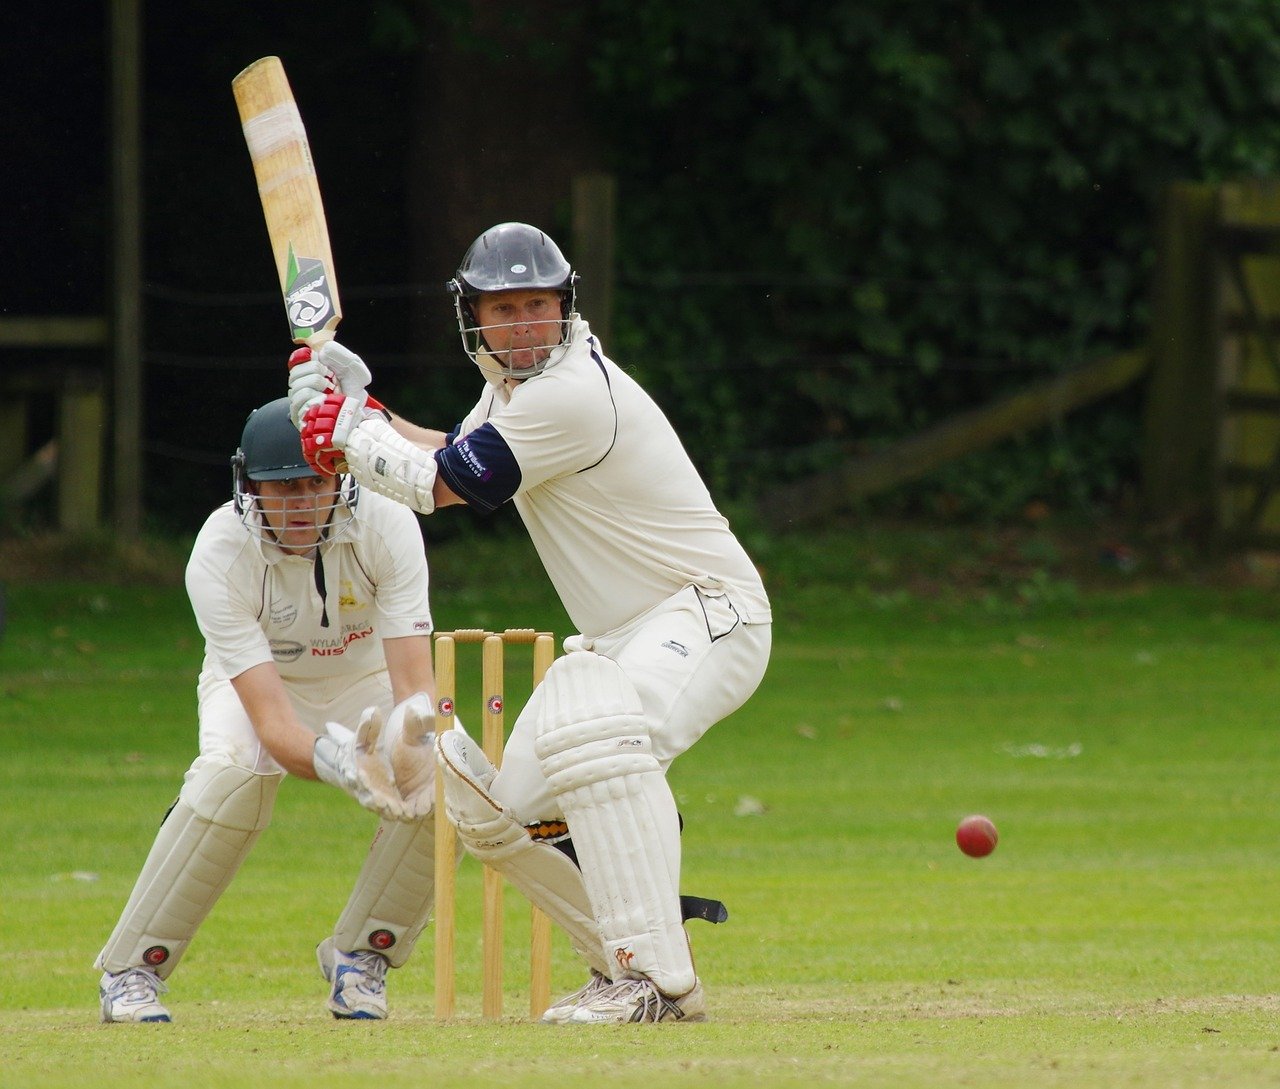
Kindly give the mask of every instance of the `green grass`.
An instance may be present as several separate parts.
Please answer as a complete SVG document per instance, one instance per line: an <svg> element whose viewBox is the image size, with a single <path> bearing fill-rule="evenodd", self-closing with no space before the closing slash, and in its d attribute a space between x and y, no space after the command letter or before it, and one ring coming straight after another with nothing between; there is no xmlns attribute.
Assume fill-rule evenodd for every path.
<svg viewBox="0 0 1280 1089"><path fill-rule="evenodd" d="M93 963L194 750L193 685L201 648L181 588L147 581L10 584L9 629L0 645L0 835L0 1070L11 1085L302 1086L334 1074L380 1086L794 1085L925 1086L1273 1086L1280 1083L1280 920L1277 600L1270 588L1092 571L1049 543L869 532L760 544L777 609L774 661L757 697L676 764L670 777L685 818L685 890L726 900L728 925L690 924L714 1019L709 1024L571 1031L525 1023L523 993L525 909L517 893L508 894L507 1018L493 1025L479 1019L478 869L467 859L460 878L459 1019L441 1026L432 1019L430 938L390 981L393 1015L385 1024L337 1024L327 1017L312 951L342 906L373 826L343 795L312 783L286 782L270 828L172 977L173 1026L99 1026ZM478 538L432 549L437 624L567 627L522 544ZM985 860L964 858L951 839L958 818L980 810L997 821L1001 845ZM554 962L556 990L573 989L582 975L562 944Z"/></svg>

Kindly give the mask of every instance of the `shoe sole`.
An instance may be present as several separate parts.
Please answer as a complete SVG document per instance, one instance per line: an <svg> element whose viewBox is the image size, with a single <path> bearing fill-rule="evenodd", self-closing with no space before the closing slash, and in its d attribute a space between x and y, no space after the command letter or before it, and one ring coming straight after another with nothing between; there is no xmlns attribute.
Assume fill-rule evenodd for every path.
<svg viewBox="0 0 1280 1089"><path fill-rule="evenodd" d="M146 1017L134 1018L116 1018L105 1016L101 1018L101 1022L105 1024L112 1023L172 1023L172 1018L168 1015L151 1015Z"/></svg>
<svg viewBox="0 0 1280 1089"><path fill-rule="evenodd" d="M540 1023L558 1026L584 1026L634 1024L682 1024L705 1023L711 1020L705 1012L685 1016L680 1018L667 1018L657 1022L647 1020L637 1021L622 1021L615 1019L606 1019L589 1021L569 1019L550 1021L545 1020Z"/></svg>

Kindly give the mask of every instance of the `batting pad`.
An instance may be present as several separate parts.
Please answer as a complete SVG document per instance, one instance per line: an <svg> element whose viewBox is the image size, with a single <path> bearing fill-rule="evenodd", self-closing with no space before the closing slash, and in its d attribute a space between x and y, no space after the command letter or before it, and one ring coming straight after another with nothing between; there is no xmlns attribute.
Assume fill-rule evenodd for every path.
<svg viewBox="0 0 1280 1089"><path fill-rule="evenodd" d="M349 472L361 485L395 500L425 515L435 510L433 490L437 472L437 465L434 455L399 435L391 425L379 416L374 416L361 422L348 438L344 452Z"/></svg>
<svg viewBox="0 0 1280 1089"><path fill-rule="evenodd" d="M383 954L392 967L400 967L407 961L430 917L434 896L435 820L431 816L415 823L383 820L379 826L350 898L334 929L333 938L336 947L342 951L371 950Z"/></svg>
<svg viewBox="0 0 1280 1089"><path fill-rule="evenodd" d="M667 995L681 996L693 988L696 978L682 918L679 894L680 859L679 822L675 802L660 765L653 753L639 695L621 668L614 661L585 651L558 658L545 676L534 751L568 822L586 888L604 943L612 977L648 978Z"/></svg>
<svg viewBox="0 0 1280 1089"><path fill-rule="evenodd" d="M234 877L262 830L269 824L282 773L262 775L237 766L201 758L195 762L176 803L163 822L117 926L94 965L111 973L142 965L152 969L162 978L168 978L208 913Z"/></svg>
<svg viewBox="0 0 1280 1089"><path fill-rule="evenodd" d="M599 931L579 868L555 846L534 841L527 832L487 791L497 771L477 744L459 727L438 734L436 752L444 783L446 813L468 852L503 876L566 932L574 948L593 969L613 979L612 961L606 959Z"/></svg>

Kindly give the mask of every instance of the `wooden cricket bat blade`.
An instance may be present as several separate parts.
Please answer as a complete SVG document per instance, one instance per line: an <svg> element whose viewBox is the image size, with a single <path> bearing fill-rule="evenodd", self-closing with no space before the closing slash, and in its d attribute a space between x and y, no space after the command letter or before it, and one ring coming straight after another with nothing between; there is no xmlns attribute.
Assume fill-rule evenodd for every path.
<svg viewBox="0 0 1280 1089"><path fill-rule="evenodd" d="M293 341L317 347L332 338L342 315L325 214L306 132L280 58L270 55L253 62L233 79L232 87L253 167Z"/></svg>

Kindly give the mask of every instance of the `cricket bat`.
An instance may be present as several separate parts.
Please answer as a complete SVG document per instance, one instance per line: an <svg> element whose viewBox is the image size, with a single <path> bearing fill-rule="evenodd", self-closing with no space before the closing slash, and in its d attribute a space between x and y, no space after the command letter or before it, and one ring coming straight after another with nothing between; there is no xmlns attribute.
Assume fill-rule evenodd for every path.
<svg viewBox="0 0 1280 1089"><path fill-rule="evenodd" d="M325 214L306 132L280 58L270 55L254 62L233 78L232 87L253 167L293 342L317 349L332 338L342 315Z"/></svg>

